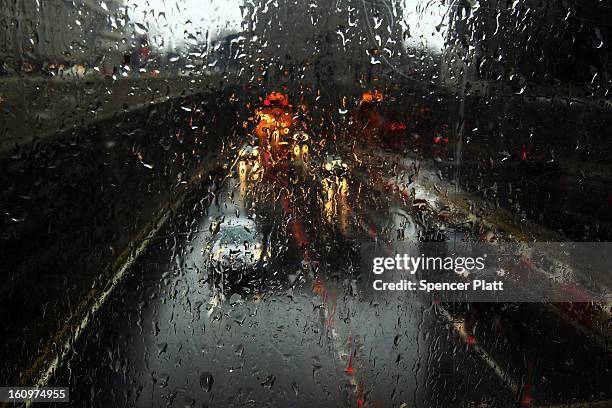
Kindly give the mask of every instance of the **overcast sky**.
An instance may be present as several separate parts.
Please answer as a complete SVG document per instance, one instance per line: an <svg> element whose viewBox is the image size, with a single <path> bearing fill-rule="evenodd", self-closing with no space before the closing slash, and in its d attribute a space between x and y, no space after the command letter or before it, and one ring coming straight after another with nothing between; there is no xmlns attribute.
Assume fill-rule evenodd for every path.
<svg viewBox="0 0 612 408"><path fill-rule="evenodd" d="M443 6L441 0L404 0L403 4L404 24L408 26L411 36L406 42L406 46L423 46L433 51L440 52L444 47L444 39L447 29L447 18L445 18L448 6ZM443 22L439 32L435 28Z"/></svg>
<svg viewBox="0 0 612 408"><path fill-rule="evenodd" d="M148 31L150 40L153 45L163 50L178 50L188 43L203 39L209 30L209 40L217 37L221 34L240 31L242 18L240 7L243 1L237 0L126 0L131 20L137 24L136 29L138 33Z"/></svg>
<svg viewBox="0 0 612 408"><path fill-rule="evenodd" d="M243 2L239 0L126 0L131 20L139 24L136 28L138 32L148 31L152 45L156 45L163 50L176 50L182 48L187 43L203 40L209 30L209 40L217 37L221 34L241 31L242 16L240 6ZM441 4L441 0L401 0L403 9L403 25L409 27L411 37L406 40L406 46L423 46L431 50L440 51L444 45L444 37L446 30L446 23L444 18L447 8ZM444 23L439 32L435 29L444 19Z"/></svg>

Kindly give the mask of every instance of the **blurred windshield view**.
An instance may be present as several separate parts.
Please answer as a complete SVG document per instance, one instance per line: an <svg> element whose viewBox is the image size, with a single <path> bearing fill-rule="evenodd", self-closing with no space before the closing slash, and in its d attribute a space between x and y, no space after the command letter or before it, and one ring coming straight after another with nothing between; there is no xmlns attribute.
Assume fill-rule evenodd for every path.
<svg viewBox="0 0 612 408"><path fill-rule="evenodd" d="M464 407L612 407L612 291L612 98L612 3L594 0L234 0L3 0L0 4L0 233L1 387L69 387L68 401L39 398L32 403L80 407ZM460 256L469 243L472 253L489 250L490 278L507 288L489 297L469 291L455 298L440 288L427 293L405 290L398 270L386 266L384 277L372 270L371 256L390 259L414 247L414 256ZM461 273L419 272L414 278L476 283L469 269ZM0 389L0 407L26 405L25 398L9 399L10 390Z"/></svg>

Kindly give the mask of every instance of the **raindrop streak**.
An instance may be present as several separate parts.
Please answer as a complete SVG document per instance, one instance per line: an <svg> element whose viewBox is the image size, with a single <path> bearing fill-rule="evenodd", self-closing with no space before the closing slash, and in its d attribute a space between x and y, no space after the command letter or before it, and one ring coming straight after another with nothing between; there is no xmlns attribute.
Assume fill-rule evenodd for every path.
<svg viewBox="0 0 612 408"><path fill-rule="evenodd" d="M209 372L203 372L200 376L200 386L204 391L209 392L210 392L212 388L214 383L214 379L212 374Z"/></svg>

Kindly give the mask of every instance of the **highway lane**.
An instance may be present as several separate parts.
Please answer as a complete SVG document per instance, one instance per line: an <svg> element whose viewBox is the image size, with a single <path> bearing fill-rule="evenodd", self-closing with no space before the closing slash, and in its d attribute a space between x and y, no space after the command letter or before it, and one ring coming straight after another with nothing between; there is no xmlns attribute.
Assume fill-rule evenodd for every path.
<svg viewBox="0 0 612 408"><path fill-rule="evenodd" d="M432 204L423 199L415 175L394 173L397 168L416 168L406 159L370 152L368 158L360 151L351 154L336 146L335 153L350 165L347 174L339 179L323 171L325 152L308 163L282 163L267 168L258 161L238 160L224 181L200 186L154 238L76 344L51 382L56 385L71 384L73 406L370 406L458 407L551 406L572 402L609 400L610 355L606 348L577 333L571 325L539 304L437 304L413 294L372 291L368 271L360 271L359 246L364 243L475 237L473 230L446 217L432 217L423 208ZM263 252L268 253L261 272L254 271L237 280L221 278L210 264L213 241L235 227L266 244Z"/></svg>
<svg viewBox="0 0 612 408"><path fill-rule="evenodd" d="M238 165L220 189L199 190L149 245L74 348L51 383L72 385L72 406L335 406L446 406L460 400L464 406L512 406L514 398L507 386L479 355L471 351L433 305L403 294L377 294L370 290L359 272L358 242L371 242L384 227L368 217L366 208L393 225L397 208L371 207L374 200L384 205L367 187L351 181L343 192L328 193L317 175L296 187L282 173L255 181L240 173ZM270 238L272 253L264 283L243 281L239 284L218 282L205 267L207 253L200 251L214 235L222 233L227 224L242 225L251 221Z"/></svg>

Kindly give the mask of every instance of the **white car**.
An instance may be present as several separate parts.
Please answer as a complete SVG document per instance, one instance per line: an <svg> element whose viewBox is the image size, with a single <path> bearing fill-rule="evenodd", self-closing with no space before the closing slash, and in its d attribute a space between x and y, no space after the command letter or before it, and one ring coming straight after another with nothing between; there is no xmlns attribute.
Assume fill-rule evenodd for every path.
<svg viewBox="0 0 612 408"><path fill-rule="evenodd" d="M228 282L237 283L245 279L260 276L268 256L269 247L266 237L258 232L255 222L249 219L239 219L233 223L221 224L209 241L205 249L208 254L208 266L217 276Z"/></svg>

